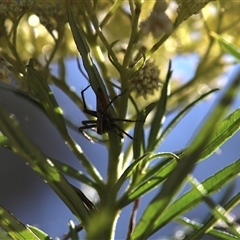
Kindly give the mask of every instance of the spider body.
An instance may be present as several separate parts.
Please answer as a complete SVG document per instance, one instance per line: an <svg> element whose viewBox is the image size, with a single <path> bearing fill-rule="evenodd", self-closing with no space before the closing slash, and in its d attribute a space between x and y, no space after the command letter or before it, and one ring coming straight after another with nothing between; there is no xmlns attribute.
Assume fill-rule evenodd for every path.
<svg viewBox="0 0 240 240"><path fill-rule="evenodd" d="M109 107L119 96L123 95L126 91L126 90L122 93L116 96L108 103L107 102L101 88L98 88L97 92L96 93L96 111L90 110L87 107L85 100L84 93L90 86L90 85L81 91L81 92L83 103L83 108L84 106L83 112L97 118L96 120L88 120L82 121L83 126L79 127L78 130L87 138L91 141L93 142L92 138L85 133L84 131L85 129L89 129L96 128L96 132L100 135L101 135L108 132L108 131L112 131L116 132L119 137L123 138L123 134L127 135L130 139L134 139L131 136L118 126L115 122L118 121L132 122L136 122L136 120L123 119L115 118L112 117L109 112Z"/></svg>

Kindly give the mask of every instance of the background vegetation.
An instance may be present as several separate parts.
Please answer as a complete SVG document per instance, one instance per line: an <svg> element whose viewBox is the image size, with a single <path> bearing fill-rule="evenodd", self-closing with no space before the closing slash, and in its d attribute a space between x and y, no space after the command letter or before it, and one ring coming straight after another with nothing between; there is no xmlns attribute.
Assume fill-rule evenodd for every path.
<svg viewBox="0 0 240 240"><path fill-rule="evenodd" d="M114 239L117 220L122 210L132 202L133 208L129 221L126 225L127 233L126 239L147 239L170 222L175 221L192 229L184 237L188 239L201 239L206 233L221 239L238 239L240 236L238 224L230 219L228 213L239 203L239 193L229 198L224 206L214 202L211 196L236 178L239 173L239 159L200 182L191 173L196 165L206 159L239 130L240 110L229 113L229 109L238 92L239 74L231 81L206 119L187 147L177 152L158 152L158 148L167 138L178 122L199 102L224 86L220 78L228 71L228 66L236 63L236 59L240 59L238 48L228 42L239 45L238 32L239 24L238 1L142 1L112 1L53 1L49 2L37 1L0 1L0 32L1 54L0 65L1 87L24 98L43 111L84 168L84 172L47 155L25 133L13 115L0 105L0 141L2 148L6 148L18 155L51 187L81 223L76 227L71 220L69 224L70 233L64 238L78 239L78 231L83 228L87 239ZM51 88L55 86L62 90L82 112L84 108L82 96L69 85L66 76L66 61L70 58L76 58L79 66L79 73L85 76L97 98L97 130L107 127L108 132L100 135L89 129L84 135L95 144L101 144L106 148L108 155L107 177L105 179L71 134L69 128L78 129L66 116L56 100ZM3 238L24 239L47 239L51 237L35 227L22 223L3 206L0 206L0 225L3 230ZM194 76L186 82L182 81L181 76L177 79L171 78L173 69L170 59L180 55L197 56L198 62ZM203 224L180 216L204 202L209 206L212 215ZM97 201L90 200L77 188L68 182L66 175L92 188L99 195ZM135 223L137 210L141 208L140 201L142 197L156 188L160 189ZM191 185L191 189L182 195L177 195L188 181ZM224 229L214 228L220 219L228 226ZM175 113L175 117L167 124L163 123L170 113ZM52 73L52 64L58 64L58 77ZM135 122L117 121L116 119L138 120ZM86 119L95 120L94 116L86 114ZM115 100L111 101L119 92L124 93ZM129 132L130 138L124 132ZM119 137L123 133L124 138Z"/></svg>

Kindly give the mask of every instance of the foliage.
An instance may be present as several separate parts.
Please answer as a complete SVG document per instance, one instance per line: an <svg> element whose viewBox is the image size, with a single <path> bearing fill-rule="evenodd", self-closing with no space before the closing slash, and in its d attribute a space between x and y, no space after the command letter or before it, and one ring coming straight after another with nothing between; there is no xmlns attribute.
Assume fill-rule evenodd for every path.
<svg viewBox="0 0 240 240"><path fill-rule="evenodd" d="M224 92L207 118L186 148L178 152L157 152L158 148L178 123L194 106L217 90L217 77L225 72L229 63L222 61L224 55L230 54L239 60L239 49L224 39L226 37L236 37L236 25L228 23L229 18L234 16L232 22L237 23L239 17L236 11L239 3L222 1L170 1L168 9L165 1L112 1L52 1L47 4L20 1L0 2L1 34L0 42L2 46L0 72L1 79L10 90L27 99L44 112L72 151L86 169L86 174L45 154L37 145L33 143L20 127L16 119L0 105L0 144L22 157L36 173L46 181L82 224L76 227L71 220L69 226L70 231L66 238L78 239L78 230L84 228L86 232L86 239L114 239L117 220L123 208L134 202L134 206L128 229L127 239L147 239L170 222L176 221L193 229L187 239L200 239L205 233L224 239L240 239L239 226L229 221L227 212L239 203L239 194L230 199L226 206L221 206L213 202L211 196L236 178L239 173L240 163L239 159L214 174L200 183L191 173L198 162L205 160L238 131L240 118L239 109L227 115L232 102L237 94L240 77L235 77ZM97 123L89 115L90 123L97 126L98 133L82 133L89 139L104 144L108 152L107 180L103 178L96 167L69 133L66 119L49 85L57 85L81 109L86 113L83 99L73 92L67 82L65 64L66 58L76 56L78 51L81 56L80 71L88 80L91 87L97 98L97 112L90 111L97 119ZM0 225L12 239L51 239L39 229L22 223L6 210L4 206L0 206ZM171 79L173 68L170 59L179 54L194 54L198 54L199 60L194 76L184 85L180 79ZM212 218L203 224L181 217L181 216L204 201L211 209ZM66 180L67 175L93 188L99 194L99 200L96 204L89 200L81 191ZM156 188L160 189L146 208L135 227L135 216L139 206L139 199ZM218 230L214 228L218 219L227 223L229 232ZM174 110L178 112L173 120L166 127L163 123L169 112ZM192 189L180 196L176 197L186 182L191 183ZM51 65L55 61L59 66L59 78L51 74ZM130 128L134 129L132 139L123 140L120 133L127 133ZM157 66L165 68L167 61L168 65L164 78ZM126 116L137 121L123 123ZM119 88L123 94L117 98L116 92ZM13 76L18 88L13 88ZM40 19L41 23L34 22L34 19ZM157 160L157 164L151 164L153 160ZM121 195L120 188L125 190ZM107 128L107 134L102 130ZM102 95L98 94L101 88ZM230 64L236 63L234 59Z"/></svg>

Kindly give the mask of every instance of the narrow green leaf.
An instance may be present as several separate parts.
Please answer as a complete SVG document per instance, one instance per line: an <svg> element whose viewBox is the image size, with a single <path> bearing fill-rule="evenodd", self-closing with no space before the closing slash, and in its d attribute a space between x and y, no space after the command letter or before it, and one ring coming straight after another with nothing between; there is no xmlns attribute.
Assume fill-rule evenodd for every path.
<svg viewBox="0 0 240 240"><path fill-rule="evenodd" d="M87 158L78 144L69 136L63 116L63 113L61 109L58 105L56 100L53 94L48 85L40 75L33 67L33 60L31 59L28 66L28 80L29 90L33 96L39 99L39 100L53 124L54 124L61 134L65 141L65 142L81 161L84 166L89 173L99 185L103 185L101 176L97 170Z"/></svg>
<svg viewBox="0 0 240 240"><path fill-rule="evenodd" d="M158 207L154 210L159 213L158 216L153 225L152 234L160 229L168 223L177 217L189 211L195 207L199 204L201 204L203 200L203 196L196 191L198 190L192 189L184 194L170 205L166 209L161 215L158 211ZM225 186L238 175L240 167L240 159L235 162L229 165L207 179L201 183L207 191L209 196L213 194L218 191ZM161 202L158 203L161 204Z"/></svg>
<svg viewBox="0 0 240 240"><path fill-rule="evenodd" d="M152 160L165 157L166 159L157 164L153 167L152 168L148 168L146 174L142 176L141 180L139 181L137 185L131 186L129 190L120 198L117 204L119 208L123 208L124 207L138 198L142 196L155 188L161 184L166 178L176 165L177 164L176 159L179 159L178 158L175 154L171 153L167 153L163 152L164 153L160 153L149 155L148 159L143 159L148 162ZM176 160L171 160L174 158Z"/></svg>
<svg viewBox="0 0 240 240"><path fill-rule="evenodd" d="M221 98L218 105L214 108L210 115L203 126L195 137L190 146L187 150L183 155L176 168L169 174L169 178L165 181L161 190L151 202L145 211L142 217L136 227L132 235L132 239L146 239L153 234L154 224L159 217L159 213L162 213L168 209L168 205L172 200L176 193L180 190L182 185L186 179L187 175L192 171L201 154L213 132L212 129L214 129L219 121L225 114L238 91L239 81L239 76L236 76L229 87Z"/></svg>
<svg viewBox="0 0 240 240"><path fill-rule="evenodd" d="M29 140L27 136L23 133L18 125L18 122L14 118L10 117L9 118L10 114L6 112L4 108L0 105L0 129L5 136L9 139L10 145L13 151L19 155L30 165L32 169L40 175L53 189L65 203L73 213L77 217L84 223L86 223L89 217L89 213L86 209L84 205L77 194L71 186L66 180L59 172L49 158L42 153L38 147Z"/></svg>
<svg viewBox="0 0 240 240"><path fill-rule="evenodd" d="M201 183L198 182L198 180L189 174L188 179L191 184L196 191L200 193L203 197L203 200L207 206L211 209L212 214L215 218L216 219L221 220L227 224L229 228L229 232L230 231L236 235L240 240L240 234L237 229L239 228L239 226L233 222L229 221L229 219L227 216L227 212L220 204L216 204L208 195L208 192ZM198 236L197 239L199 239Z"/></svg>
<svg viewBox="0 0 240 240"><path fill-rule="evenodd" d="M76 23L71 9L71 5L70 1L67 1L67 8L69 24L70 25L74 40L78 50L81 55L83 60L83 64L88 76L90 84L94 92L97 93L99 87L103 91L105 98L106 99L108 99L108 96L104 82L100 75L96 66L93 61L91 56L90 49L86 40L84 30ZM117 118L116 112L112 106L111 104L109 107L111 113L113 117Z"/></svg>
<svg viewBox="0 0 240 240"><path fill-rule="evenodd" d="M222 37L216 33L215 32L211 32L211 36L215 38L219 43L222 48L227 52L233 56L239 61L240 61L240 49L236 46L227 41Z"/></svg>
<svg viewBox="0 0 240 240"><path fill-rule="evenodd" d="M29 93L35 98L38 99L45 110L48 116L52 122L63 134L67 135L67 130L64 118L62 109L59 106L52 92L47 83L36 70L34 67L33 59L30 59L29 63L27 67L27 71L28 75L27 74L28 89Z"/></svg>
<svg viewBox="0 0 240 240"><path fill-rule="evenodd" d="M163 86L159 100L156 103L157 108L152 121L149 135L148 140L148 144L147 151L152 151L155 149L157 142L157 140L160 134L160 130L161 130L165 112L166 108L167 100L169 93L169 83L171 76L172 72L171 67L171 62L170 60L169 65L168 72Z"/></svg>
<svg viewBox="0 0 240 240"><path fill-rule="evenodd" d="M90 53L90 49L86 40L85 35L85 34L82 28L76 24L71 8L72 8L70 1L67 1L67 8L69 24L70 25L74 40L78 50L82 57L84 67L87 73L89 78L90 84L96 93L99 87L104 91L105 96L107 96L107 93L105 89L105 86L101 77L93 61Z"/></svg>
<svg viewBox="0 0 240 240"><path fill-rule="evenodd" d="M100 191L98 184L97 184L91 179L86 176L80 171L79 171L71 166L65 163L63 163L60 161L50 158L52 159L50 159L58 170L66 175L67 175L83 183L92 187L98 191L99 189Z"/></svg>
<svg viewBox="0 0 240 240"><path fill-rule="evenodd" d="M210 137L206 146L203 150L200 156L199 161L205 159L211 155L218 149L229 139L239 130L240 126L240 109L237 109L223 120L219 125L217 125L213 132L212 136ZM183 153L182 153L178 156L182 156ZM185 152L186 150L182 151Z"/></svg>
<svg viewBox="0 0 240 240"><path fill-rule="evenodd" d="M48 240L53 239L51 238L44 232L36 227L28 225L26 226L40 239L44 240Z"/></svg>
<svg viewBox="0 0 240 240"><path fill-rule="evenodd" d="M3 135L1 131L0 134L0 146L4 147L8 147L9 146L9 142L7 138L5 138L7 137Z"/></svg>
<svg viewBox="0 0 240 240"><path fill-rule="evenodd" d="M204 235L206 233L210 231L211 233L211 230L216 224L218 220L212 216L208 221L204 223L201 227L191 234L191 238L194 239L201 239ZM224 209L229 212L232 209L238 205L239 205L240 201L240 192L233 197L233 198L229 200L227 204L224 205Z"/></svg>
<svg viewBox="0 0 240 240"><path fill-rule="evenodd" d="M201 96L191 103L186 107L178 114L177 115L168 125L163 131L159 139L157 144L159 145L161 141L163 141L166 135L170 133L170 132L174 127L189 111L190 110L198 103L205 98L214 92L220 90L218 89L213 89L208 92L201 95Z"/></svg>
<svg viewBox="0 0 240 240"><path fill-rule="evenodd" d="M200 155L200 159L204 159L206 158L212 154L222 145L238 131L240 127L240 109L237 109L220 123L213 132L213 134L209 140L207 145Z"/></svg>
<svg viewBox="0 0 240 240"><path fill-rule="evenodd" d="M44 238L40 238L35 235L28 226L26 226L21 222L14 216L4 208L5 207L0 206L0 224L1 228L5 230L13 239L22 240L30 239L33 240L37 240L42 239Z"/></svg>
<svg viewBox="0 0 240 240"><path fill-rule="evenodd" d="M239 238L228 232L219 230L212 228L207 234L211 236L216 237L218 239L231 240L235 240ZM197 230L201 229L204 225L197 222L189 219L185 217L181 218L178 218L176 221L181 224L190 228ZM192 238L192 236L188 236L188 239L202 239L200 238Z"/></svg>
<svg viewBox="0 0 240 240"><path fill-rule="evenodd" d="M114 186L113 190L112 190L110 195L109 197L110 201L112 198L113 200L115 199L110 196L116 196L119 191L121 187L127 179L132 173L139 163L148 157L148 154L146 154L142 156L137 159L126 169L117 182ZM115 204L115 203L116 202L112 203Z"/></svg>
<svg viewBox="0 0 240 240"><path fill-rule="evenodd" d="M152 103L150 104L138 114L138 122L136 122L136 123L134 131L133 150L133 159L138 159L141 154L142 151L145 152L145 146L144 139L145 141L144 134L144 126L143 128L144 122L139 122L141 121L145 121L145 120L150 112L152 111L155 106L155 103Z"/></svg>
<svg viewBox="0 0 240 240"><path fill-rule="evenodd" d="M200 160L205 159L213 153L230 138L239 130L240 124L240 109L237 109L220 123L215 129L212 136L209 140L207 145L202 152L200 156ZM166 177L176 165L175 161L171 159L168 159L165 167L164 167L165 161L160 163L155 166L155 168L161 170L166 169L166 172L160 172L155 177L162 180L160 181L154 179L150 181L146 175L144 179L142 179L142 185L137 188L131 193L129 195L126 199L122 199L120 204L122 208L127 205L135 199L139 197L153 189L159 184L166 179ZM147 175L150 172L147 170ZM210 94L210 92L209 92L205 94ZM205 96L200 96L203 97Z"/></svg>
<svg viewBox="0 0 240 240"><path fill-rule="evenodd" d="M136 159L144 153L146 152L145 143L145 139L144 126L143 128L144 122L137 122L136 125L134 133L134 137L132 147L133 145L133 159ZM136 181L137 183L140 176L141 179L141 174L143 167L144 169L148 161L142 161L135 170L132 175L131 184L131 185L135 185ZM140 120L145 121L145 120L148 115L152 110L155 106L155 103L151 103L151 104L146 107L146 108L142 110L140 116L139 114L138 120Z"/></svg>

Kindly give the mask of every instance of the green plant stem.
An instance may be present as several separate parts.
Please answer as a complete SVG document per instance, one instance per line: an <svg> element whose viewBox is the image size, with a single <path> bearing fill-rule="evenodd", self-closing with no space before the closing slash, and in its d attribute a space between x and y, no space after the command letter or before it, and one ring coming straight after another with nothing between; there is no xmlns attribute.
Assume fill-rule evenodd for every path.
<svg viewBox="0 0 240 240"><path fill-rule="evenodd" d="M138 29L138 24L141 11L141 4L136 2L135 5L135 12L134 10L132 11L133 13L131 25L132 26L131 30L131 34L126 51L124 58L123 63L122 65L124 69L127 69L129 67L129 63L131 59L132 53L133 48L136 43L137 43L138 37L137 31ZM122 79L123 81L126 79Z"/></svg>
<svg viewBox="0 0 240 240"><path fill-rule="evenodd" d="M113 5L112 6L105 17L104 17L99 26L101 27L99 28L103 28L108 22L113 15L119 7L121 7L123 0L117 0L119 1L114 1Z"/></svg>
<svg viewBox="0 0 240 240"><path fill-rule="evenodd" d="M25 69L23 65L20 57L17 51L17 50L11 42L8 35L7 34L5 30L4 32L5 38L7 42L9 48L11 52L15 58L17 62L18 65L17 66L23 75L25 75L26 74Z"/></svg>
<svg viewBox="0 0 240 240"><path fill-rule="evenodd" d="M98 212L93 216L92 217L88 227L89 231L88 230L86 239L92 240L93 239L113 240L115 239L115 235L116 225L120 212L114 209L109 209L105 206L101 208L100 208Z"/></svg>
<svg viewBox="0 0 240 240"><path fill-rule="evenodd" d="M93 9L92 9L90 1L83 1L85 8L88 13L89 16L91 20L98 37L99 37L102 42L105 46L109 53L109 54L113 60L118 70L120 70L122 68L121 64L119 64L118 60L115 54L107 40L102 32L101 28L99 26L98 20L95 13L94 15L93 13Z"/></svg>
<svg viewBox="0 0 240 240"><path fill-rule="evenodd" d="M106 186L107 184L108 191L111 191L117 181L118 180L121 173L121 169L119 169L122 164L122 156L120 159L121 147L121 140L118 136L117 137L115 132L109 132L109 149L108 147L109 154L108 159L109 157L108 164L107 182ZM117 196L113 196L114 199Z"/></svg>
<svg viewBox="0 0 240 240"><path fill-rule="evenodd" d="M58 33L62 35L62 37L57 37L59 38L55 39L54 36L53 37L55 42L53 50L50 55L49 59L45 62L47 62L44 68L44 72L47 74L49 71L49 66L51 63L56 53L59 48L61 41L62 43L63 36L63 32L60 32L62 33Z"/></svg>
<svg viewBox="0 0 240 240"><path fill-rule="evenodd" d="M139 60L132 69L128 71L129 72L125 75L125 79L127 79L131 78L131 77L136 71L136 70L140 69L143 64L143 60L144 58L144 61L148 60L159 48L171 35L174 32L175 28L172 28L174 29L170 32L165 34L157 43L153 45L151 49L144 55L144 57L140 59Z"/></svg>

